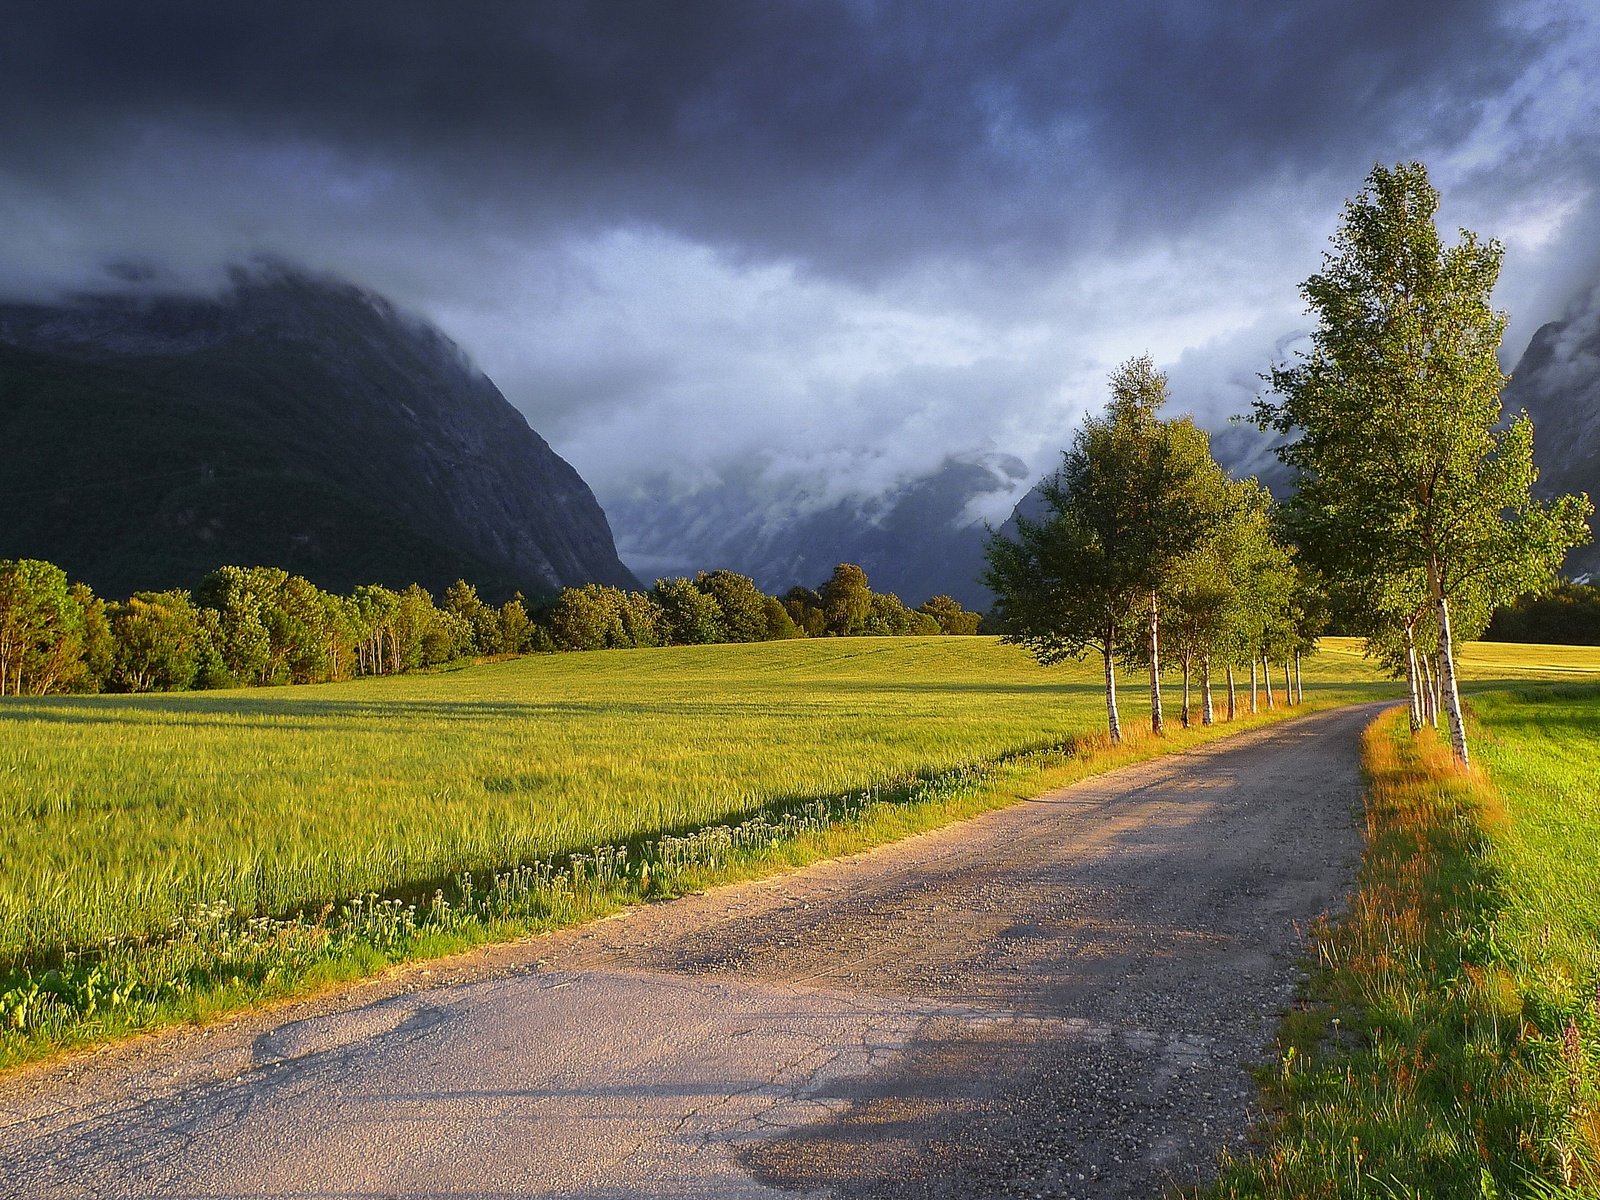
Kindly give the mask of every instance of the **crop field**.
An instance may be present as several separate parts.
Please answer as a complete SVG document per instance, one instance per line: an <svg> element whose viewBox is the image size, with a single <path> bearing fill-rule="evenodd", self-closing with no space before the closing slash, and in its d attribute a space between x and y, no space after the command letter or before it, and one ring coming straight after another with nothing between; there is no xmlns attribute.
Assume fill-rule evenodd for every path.
<svg viewBox="0 0 1600 1200"><path fill-rule="evenodd" d="M369 940L413 936L414 902L470 872L486 873L790 809L919 779L936 780L1025 752L1070 744L1104 728L1098 664L1041 669L1022 652L987 638L863 638L538 656L429 674L296 688L134 696L9 698L0 701L0 968L12 970L9 1021L29 1029L22 1007L42 971L60 965L86 986L61 1000L93 1013L96 947L189 939L188 966L163 965L153 986L178 986L231 937L283 944L309 926L325 939L328 912L354 901L333 923ZM1464 679L1600 676L1600 650L1468 648ZM1335 640L1306 663L1306 700L1317 705L1396 694L1352 645ZM1124 724L1135 729L1149 712L1137 678L1123 690ZM293 922L289 930L227 924L270 916ZM155 970L143 958L119 967L130 980ZM400 897L377 925L370 905L379 897ZM1177 686L1166 695L1176 725ZM195 922L209 929L203 954Z"/></svg>
<svg viewBox="0 0 1600 1200"><path fill-rule="evenodd" d="M719 822L774 803L836 795L913 773L934 772L1099 729L1104 717L1097 667L1044 669L991 639L830 640L531 657L436 674L311 687L147 696L8 698L0 706L0 954L12 957L161 929L192 906L225 901L241 911L268 913L619 841L647 832ZM1131 725L1144 697L1131 685L1125 700ZM1313 658L1313 687L1327 687Z"/></svg>

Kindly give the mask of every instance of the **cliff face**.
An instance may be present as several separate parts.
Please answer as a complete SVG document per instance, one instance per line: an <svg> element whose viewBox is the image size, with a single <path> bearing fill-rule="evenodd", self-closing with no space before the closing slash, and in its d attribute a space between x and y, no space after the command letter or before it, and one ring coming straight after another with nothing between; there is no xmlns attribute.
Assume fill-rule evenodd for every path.
<svg viewBox="0 0 1600 1200"><path fill-rule="evenodd" d="M1572 308L1567 317L1539 328L1514 370L1502 397L1508 414L1524 408L1533 420L1535 431L1535 460L1541 472L1535 493L1544 496L1581 491L1600 502L1600 293L1600 289ZM1600 546L1593 542L1572 551L1565 566L1570 575L1600 576Z"/></svg>
<svg viewBox="0 0 1600 1200"><path fill-rule="evenodd" d="M607 519L584 482L442 333L357 287L279 269L240 275L221 297L91 297L67 305L0 305L0 432L6 480L0 486L0 557L48 557L106 594L190 584L222 562L278 565L341 591L363 582L422 583L437 590L458 576L476 581L486 593L543 592L588 581L635 584L616 553Z"/></svg>

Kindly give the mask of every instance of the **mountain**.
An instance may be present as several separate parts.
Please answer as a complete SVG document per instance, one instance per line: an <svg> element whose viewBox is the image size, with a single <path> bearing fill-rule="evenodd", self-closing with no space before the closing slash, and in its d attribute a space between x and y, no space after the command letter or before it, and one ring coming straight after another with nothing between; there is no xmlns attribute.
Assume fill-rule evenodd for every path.
<svg viewBox="0 0 1600 1200"><path fill-rule="evenodd" d="M977 579L983 567L984 523L972 510L997 494L1014 494L1028 470L1018 458L994 454L949 456L930 474L905 480L879 497L847 497L820 504L798 484L785 496L772 497L759 475L734 476L688 495L674 494L667 483L642 488L628 498L610 501L624 558L643 575L675 574L707 567L727 567L749 575L765 590L780 594L796 584L817 587L841 561L856 562L867 571L873 590L894 592L911 605L945 592L972 606L988 600ZM651 553L656 547L672 547L672 555Z"/></svg>
<svg viewBox="0 0 1600 1200"><path fill-rule="evenodd" d="M194 583L221 563L277 565L341 592L363 582L423 583L436 591L461 576L495 597L520 588L532 594L591 581L636 585L617 555L607 519L587 485L441 332L358 287L277 266L236 272L220 296L98 295L59 304L0 304L0 445L4 446L0 502L0 557L46 557L108 596Z"/></svg>
<svg viewBox="0 0 1600 1200"><path fill-rule="evenodd" d="M1514 370L1502 397L1508 413L1525 408L1535 424L1535 460L1541 471L1535 494L1544 496L1581 491L1600 501L1600 288L1585 299L1573 305L1563 319L1546 324L1536 332ZM1600 547L1593 542L1570 552L1564 569L1575 577L1600 575Z"/></svg>

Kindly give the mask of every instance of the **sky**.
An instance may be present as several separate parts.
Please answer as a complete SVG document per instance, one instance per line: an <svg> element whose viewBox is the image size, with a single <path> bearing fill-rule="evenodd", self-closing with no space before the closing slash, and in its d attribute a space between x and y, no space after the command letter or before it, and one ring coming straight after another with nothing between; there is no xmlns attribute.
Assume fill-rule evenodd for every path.
<svg viewBox="0 0 1600 1200"><path fill-rule="evenodd" d="M111 287L207 288L232 266L263 255L337 274L380 291L442 325L606 501L748 481L753 505L873 494L961 454L1015 454L1037 475L1053 463L1081 413L1103 404L1108 371L1144 351L1170 371L1176 405L1214 422L1243 409L1307 326L1297 287L1318 265L1341 208L1375 164L1422 159L1442 194L1441 224L1500 238L1507 248L1498 301L1511 312L1507 366L1535 329L1600 281L1600 14L1591 0L1232 0L1228 3L834 2L437 3L408 0L249 4L6 0L0 84L0 296L30 299Z"/></svg>

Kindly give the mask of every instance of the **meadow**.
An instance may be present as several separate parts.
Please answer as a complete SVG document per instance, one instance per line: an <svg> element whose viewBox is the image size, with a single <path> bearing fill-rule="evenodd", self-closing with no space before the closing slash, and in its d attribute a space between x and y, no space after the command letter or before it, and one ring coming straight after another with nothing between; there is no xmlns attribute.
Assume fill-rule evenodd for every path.
<svg viewBox="0 0 1600 1200"><path fill-rule="evenodd" d="M7 698L0 702L0 966L0 1015L28 1045L0 1046L0 1059L292 989L312 965L345 955L345 974L495 936L511 936L664 890L667 857L686 871L727 864L728 854L806 834L812 856L857 845L822 831L888 799L917 809L866 837L879 840L969 813L1004 763L1012 795L1043 783L1042 768L1083 761L1104 720L1098 666L1039 667L1020 651L987 638L849 638L527 657L435 673L290 688L131 696ZM1600 670L1600 650L1468 647L1465 680L1575 677ZM1398 694L1349 643L1333 638L1304 667L1308 707ZM1131 677L1123 695L1125 727L1149 719L1140 689ZM1225 725L1168 739L1170 747L1228 731ZM610 871L608 901L583 890ZM1169 722L1176 726L1177 688L1168 689Z"/></svg>
<svg viewBox="0 0 1600 1200"><path fill-rule="evenodd" d="M370 892L425 887L465 870L489 870L666 830L690 828L1048 745L1100 727L1103 711L1097 667L1041 669L1019 651L988 639L876 639L862 638L537 656L435 674L290 688L138 696L7 698L0 710L0 960L25 960L114 937L155 933L195 906L221 902L253 914L277 914ZM1360 663L1310 659L1312 691L1327 690L1326 665L1341 684L1360 675ZM1142 695L1131 685L1125 699L1133 725Z"/></svg>
<svg viewBox="0 0 1600 1200"><path fill-rule="evenodd" d="M1386 714L1365 736L1368 836L1358 890L1348 914L1313 931L1316 964L1300 1003L1284 1023L1280 1064L1265 1075L1271 1119L1256 1154L1226 1161L1213 1197L1592 1197L1600 1194L1600 777L1600 686L1591 683L1512 687L1477 692L1468 703L1479 767L1463 775L1439 737L1408 738L1402 711ZM1571 669L1574 652L1541 655ZM1490 658L1515 651L1495 646Z"/></svg>

